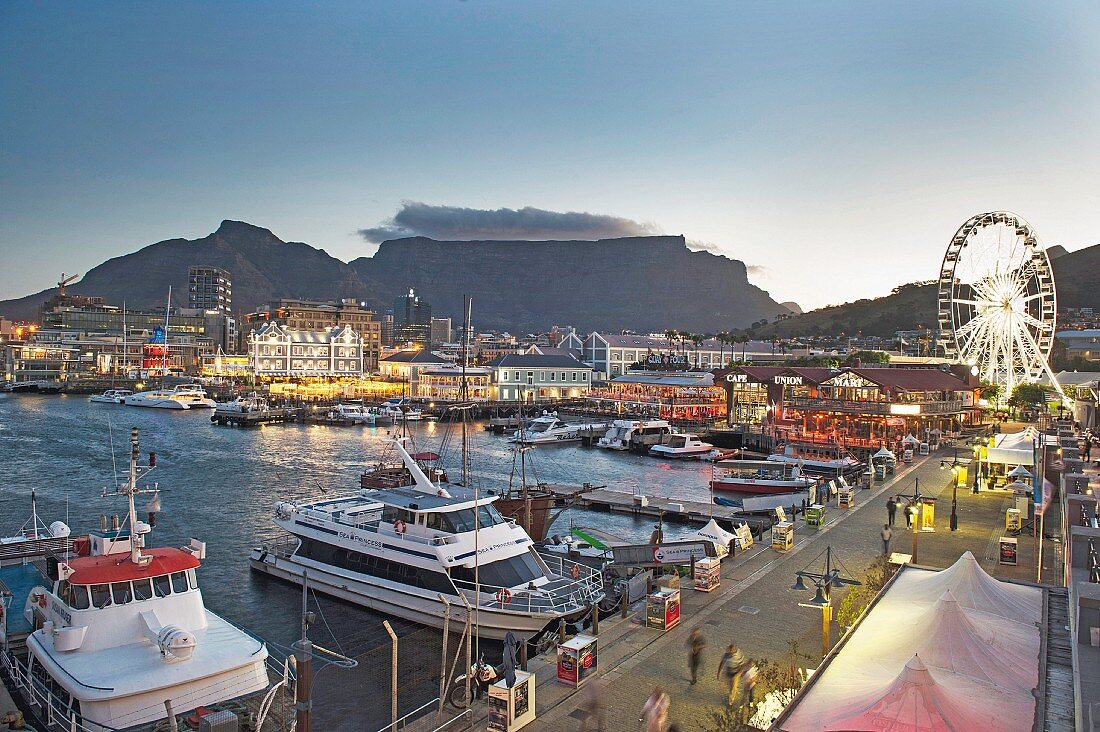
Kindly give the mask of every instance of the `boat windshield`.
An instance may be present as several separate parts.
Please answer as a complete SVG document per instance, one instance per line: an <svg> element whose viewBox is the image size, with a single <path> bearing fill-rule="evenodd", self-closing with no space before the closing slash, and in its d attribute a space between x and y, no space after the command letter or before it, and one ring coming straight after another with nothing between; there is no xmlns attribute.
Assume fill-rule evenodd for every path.
<svg viewBox="0 0 1100 732"><path fill-rule="evenodd" d="M512 557L480 565L478 569L478 581L483 585L502 587L514 587L522 585L544 576L542 569L538 562L529 551ZM452 578L459 581L474 582L474 569L463 567L453 567L452 572Z"/></svg>
<svg viewBox="0 0 1100 732"><path fill-rule="evenodd" d="M532 432L543 432L556 425L556 422L535 420L528 423L527 431Z"/></svg>
<svg viewBox="0 0 1100 732"><path fill-rule="evenodd" d="M606 432L605 437L609 440L621 439L625 434L628 428L612 427Z"/></svg>
<svg viewBox="0 0 1100 732"><path fill-rule="evenodd" d="M443 528L452 533L462 533L473 531L477 528L483 528L506 522L505 520L493 505L489 504L478 507L476 518L474 509L463 509L442 514Z"/></svg>

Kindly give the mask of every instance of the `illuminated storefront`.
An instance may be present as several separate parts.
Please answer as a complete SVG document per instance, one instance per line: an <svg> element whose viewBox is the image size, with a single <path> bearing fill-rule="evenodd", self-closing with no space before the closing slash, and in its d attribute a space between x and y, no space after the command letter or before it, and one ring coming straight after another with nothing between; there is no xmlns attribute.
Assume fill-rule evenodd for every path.
<svg viewBox="0 0 1100 732"><path fill-rule="evenodd" d="M726 415L726 390L715 382L714 374L710 372L660 371L628 371L605 385L591 390L588 396L589 406L603 413L615 416L643 416L671 420L698 422L716 422Z"/></svg>
<svg viewBox="0 0 1100 732"><path fill-rule="evenodd" d="M717 382L728 391L730 425L754 425L773 431L776 437L809 441L840 443L855 448L878 448L910 433L926 441L934 435L955 433L964 425L974 423L980 417L975 400L976 386L948 371L930 368L848 368L842 369L763 367L736 367L716 373Z"/></svg>

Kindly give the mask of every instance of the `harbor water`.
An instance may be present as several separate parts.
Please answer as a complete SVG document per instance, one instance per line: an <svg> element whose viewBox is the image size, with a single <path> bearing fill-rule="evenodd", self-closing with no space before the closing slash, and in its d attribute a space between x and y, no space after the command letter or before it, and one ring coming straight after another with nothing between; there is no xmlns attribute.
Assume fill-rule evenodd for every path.
<svg viewBox="0 0 1100 732"><path fill-rule="evenodd" d="M121 498L101 498L104 487L114 487L111 443L114 438L114 469L124 470L130 427L138 427L143 452L157 452L157 467L148 479L161 487L161 509L149 545L184 546L192 536L208 543L200 580L208 608L278 645L287 646L298 634L300 589L250 571L247 556L251 548L281 533L271 522L275 501L308 499L355 490L364 467L395 455L387 446L395 429L288 424L252 429L220 428L209 421L210 412L148 409L90 403L86 397L0 394L0 464L4 465L0 496L0 533L12 535L29 517L31 489L37 491L39 516L48 524L60 518L78 534L99 528L102 514L125 513ZM658 460L645 456L587 448L574 444L540 446L528 452L528 480L579 486L585 482L621 491L709 502L709 463ZM388 642L380 615L337 600L322 598L323 619L310 633L317 641L357 656ZM507 439L473 424L469 426L471 481L484 490L506 488L514 466L518 485L519 468ZM571 524L597 527L628 540L646 542L653 528L653 519L567 509L558 517L550 533L566 534ZM459 428L439 422L409 423L416 450L439 452L452 480L461 474ZM668 541L690 532L691 527L666 524ZM399 635L417 628L403 621L390 620Z"/></svg>

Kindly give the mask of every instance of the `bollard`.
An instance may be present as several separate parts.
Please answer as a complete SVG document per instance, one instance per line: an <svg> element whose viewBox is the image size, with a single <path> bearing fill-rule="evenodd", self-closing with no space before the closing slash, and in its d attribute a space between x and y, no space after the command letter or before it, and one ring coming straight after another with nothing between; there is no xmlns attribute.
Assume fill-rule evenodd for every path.
<svg viewBox="0 0 1100 732"><path fill-rule="evenodd" d="M598 626L599 620L599 609L597 605L593 605L592 610L592 616L591 633L594 637L599 635L599 630Z"/></svg>
<svg viewBox="0 0 1100 732"><path fill-rule="evenodd" d="M623 619L627 618L629 606L629 588L625 586L620 596L620 617Z"/></svg>
<svg viewBox="0 0 1100 732"><path fill-rule="evenodd" d="M693 553L690 560L690 576L692 581L692 585L694 588L695 574L695 567L696 559Z"/></svg>

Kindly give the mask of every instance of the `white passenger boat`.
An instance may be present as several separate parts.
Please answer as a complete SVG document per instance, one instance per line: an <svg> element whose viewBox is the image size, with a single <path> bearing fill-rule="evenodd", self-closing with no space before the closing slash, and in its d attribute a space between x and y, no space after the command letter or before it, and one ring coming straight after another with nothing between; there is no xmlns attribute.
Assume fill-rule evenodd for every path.
<svg viewBox="0 0 1100 732"><path fill-rule="evenodd" d="M310 503L280 502L275 509L275 523L292 535L253 550L249 558L253 569L300 584L306 575L311 588L383 613L440 628L447 610L441 596L448 598L452 622L465 622L466 612L462 598L478 608L475 617L481 637L501 639L509 632L528 638L563 619L576 619L603 596L601 573L572 560L538 554L524 528L502 517L493 506L496 496L445 483L432 483L398 438L393 445L413 480L413 485L387 489L372 489Z"/></svg>
<svg viewBox="0 0 1100 732"><path fill-rule="evenodd" d="M670 423L664 420L614 420L604 436L598 441L597 446L606 449L625 451L637 447L646 447L658 444L668 435L673 434L673 429Z"/></svg>
<svg viewBox="0 0 1100 732"><path fill-rule="evenodd" d="M367 409L361 404L348 404L342 403L334 406L330 413L332 419L348 421L354 424L359 424L369 426L374 426L376 422L376 415Z"/></svg>
<svg viewBox="0 0 1100 732"><path fill-rule="evenodd" d="M127 526L62 541L53 536L6 547L0 555L0 579L10 592L2 621L3 664L14 692L24 696L43 728L55 732L130 732L169 729L166 701L175 714L191 716L199 728L214 729L213 722L252 724L252 729L275 730L274 719L288 720L286 703L280 703L276 715L267 716L284 676L269 676L267 645L206 609L195 573L205 555L205 544L194 539L184 548L145 548L150 525L137 519L134 497L139 492L136 481L153 468L138 466L137 430L132 431L129 479L117 492L128 499Z"/></svg>
<svg viewBox="0 0 1100 732"><path fill-rule="evenodd" d="M419 421L423 419L423 414L421 410L413 405L406 399L395 398L385 401L372 411L383 419L388 419L395 423L402 421Z"/></svg>
<svg viewBox="0 0 1100 732"><path fill-rule="evenodd" d="M581 440L586 431L605 429L606 424L592 423L568 423L558 417L557 412L550 413L544 412L539 417L527 421L521 429L514 432L509 442L524 444L538 444L573 441Z"/></svg>
<svg viewBox="0 0 1100 732"><path fill-rule="evenodd" d="M714 490L733 491L743 493L768 494L781 494L808 491L815 480L802 475L801 469L798 465L767 460L723 460L713 466L710 487Z"/></svg>
<svg viewBox="0 0 1100 732"><path fill-rule="evenodd" d="M240 395L235 399L229 402L217 402L215 408L215 415L228 414L246 414L261 413L269 410L270 408L266 400L255 393L244 395Z"/></svg>
<svg viewBox="0 0 1100 732"><path fill-rule="evenodd" d="M125 397L135 394L132 390L124 389L109 389L100 394L94 395L90 397L90 401L96 403L100 403L123 404Z"/></svg>
<svg viewBox="0 0 1100 732"><path fill-rule="evenodd" d="M793 465L797 465L803 473L826 476L849 475L861 474L865 466L842 446L830 443L829 444L791 441L780 445L776 453L767 457L769 461Z"/></svg>
<svg viewBox="0 0 1100 732"><path fill-rule="evenodd" d="M123 398L123 404L130 406L181 410L185 409L216 408L218 403L209 398L203 388L196 384L180 384L169 390L161 388L129 395Z"/></svg>
<svg viewBox="0 0 1100 732"><path fill-rule="evenodd" d="M648 453L652 456L668 459L700 459L710 454L715 445L700 440L697 435L690 433L678 433L668 436L662 443L651 446Z"/></svg>

